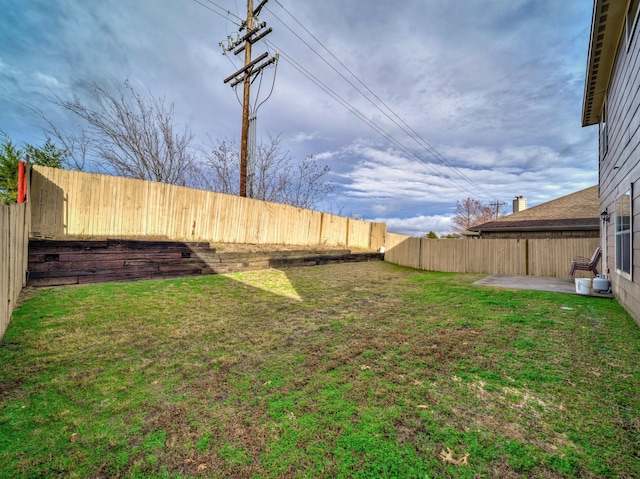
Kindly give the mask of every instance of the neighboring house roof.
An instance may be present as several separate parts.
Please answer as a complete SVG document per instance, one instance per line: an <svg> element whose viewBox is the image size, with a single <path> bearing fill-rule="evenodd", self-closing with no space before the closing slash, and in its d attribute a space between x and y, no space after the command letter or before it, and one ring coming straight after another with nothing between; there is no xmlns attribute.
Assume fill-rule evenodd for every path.
<svg viewBox="0 0 640 479"><path fill-rule="evenodd" d="M601 112L612 71L620 38L622 34L628 2L617 0L595 0L592 21L583 103L582 126L587 126L599 123Z"/></svg>
<svg viewBox="0 0 640 479"><path fill-rule="evenodd" d="M568 231L591 230L598 230L600 225L598 187L597 185L501 218L469 229L473 231L538 231L561 230Z"/></svg>

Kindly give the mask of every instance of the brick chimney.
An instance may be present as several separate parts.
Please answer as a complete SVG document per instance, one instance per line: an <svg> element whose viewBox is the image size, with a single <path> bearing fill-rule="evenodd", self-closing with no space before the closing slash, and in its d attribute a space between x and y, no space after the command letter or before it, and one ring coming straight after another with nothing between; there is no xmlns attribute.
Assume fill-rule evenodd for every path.
<svg viewBox="0 0 640 479"><path fill-rule="evenodd" d="M527 209L527 199L522 196L516 196L514 200L513 201L513 213L517 213L521 211L523 211Z"/></svg>

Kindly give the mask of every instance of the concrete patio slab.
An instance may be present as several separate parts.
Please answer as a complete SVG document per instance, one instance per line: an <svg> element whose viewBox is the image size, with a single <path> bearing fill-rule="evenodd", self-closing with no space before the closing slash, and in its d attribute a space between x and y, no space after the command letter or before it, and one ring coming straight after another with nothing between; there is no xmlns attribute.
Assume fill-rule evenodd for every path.
<svg viewBox="0 0 640 479"><path fill-rule="evenodd" d="M480 285L491 286L515 289L525 289L572 294L578 294L576 291L575 281L572 279L545 277L504 275L494 274L481 279L473 284ZM592 292L590 296L606 298L613 298L613 295L608 293L600 293Z"/></svg>

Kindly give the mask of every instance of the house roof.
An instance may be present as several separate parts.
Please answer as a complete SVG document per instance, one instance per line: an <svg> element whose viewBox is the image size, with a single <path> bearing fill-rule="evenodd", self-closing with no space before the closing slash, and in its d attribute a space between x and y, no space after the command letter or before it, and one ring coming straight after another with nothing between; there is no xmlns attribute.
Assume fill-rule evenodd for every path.
<svg viewBox="0 0 640 479"><path fill-rule="evenodd" d="M581 230L598 230L600 225L598 185L591 187L498 219L470 228L471 231L535 231L558 230L572 231Z"/></svg>
<svg viewBox="0 0 640 479"><path fill-rule="evenodd" d="M623 29L628 2L619 0L594 0L590 40L583 101L582 126L587 126L599 123L602 109L612 72L618 46Z"/></svg>

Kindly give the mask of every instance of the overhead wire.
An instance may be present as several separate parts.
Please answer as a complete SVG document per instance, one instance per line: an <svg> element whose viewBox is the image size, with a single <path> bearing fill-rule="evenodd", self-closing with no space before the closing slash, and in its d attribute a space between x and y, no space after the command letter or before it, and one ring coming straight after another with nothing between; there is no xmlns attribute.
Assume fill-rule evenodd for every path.
<svg viewBox="0 0 640 479"><path fill-rule="evenodd" d="M239 27L244 26L245 20L229 10L226 10L221 6L212 0L206 0L208 3L225 12L226 16L203 4L198 0L192 0L196 3L219 15ZM275 79L277 72L277 61L275 67L274 79L269 93L266 99L261 102L253 109L253 113L257 112L258 108L270 98L273 92L275 84ZM237 69L238 68L234 63L230 55L228 55L226 50L223 46L223 55L227 57L232 66ZM261 71L258 92L255 103L257 103L262 84L263 73ZM237 88L233 88L238 102L241 106L242 103L238 95ZM241 23L234 22L228 18L232 16L241 21ZM252 84L257 78L251 80ZM237 8L237 2L236 4L236 10ZM227 30L227 36L229 36Z"/></svg>
<svg viewBox="0 0 640 479"><path fill-rule="evenodd" d="M394 137L388 132L370 119L363 113L329 87L297 62L284 51L280 50L280 55L299 72L340 104L384 138L406 154L418 160L424 167L428 169L437 177L441 179L460 191L467 191L461 185L451 178L438 171L432 164L425 162L413 151ZM266 40L264 41L274 46L271 42Z"/></svg>
<svg viewBox="0 0 640 479"><path fill-rule="evenodd" d="M229 15L233 16L241 20L242 19L228 10L225 10L214 2L207 0L210 3L214 5L218 8L226 12L227 15L224 15L203 4L197 0L192 0L196 3L204 7L222 17L229 22L230 22L238 27L242 25L229 19ZM231 57L227 55L225 50L223 48L223 56L225 56L234 68L237 70L238 68L234 63ZM242 102L238 94L237 89L234 88L234 92L238 102L242 107ZM228 30L227 28L227 37L229 37Z"/></svg>
<svg viewBox="0 0 640 479"><path fill-rule="evenodd" d="M283 51L278 48L284 59L303 75L353 114L388 141L407 154L415 159L424 167L429 170L437 177L447 182L459 191L466 192L467 190L451 178L438 171L432 164L426 161L405 145L395 138L388 132L371 120L363 113L320 80L314 75L299 64ZM271 42L265 39L265 42L275 48L277 47Z"/></svg>
<svg viewBox="0 0 640 479"><path fill-rule="evenodd" d="M275 86L275 84L277 76L278 67L278 63L277 58L275 63L274 70L274 76L271 88L269 93L263 101L258 104L255 108L255 112L272 96ZM258 98L259 92L256 96L256 103L258 102ZM261 77L260 86L262 82L262 71L261 73Z"/></svg>
<svg viewBox="0 0 640 479"><path fill-rule="evenodd" d="M423 138L367 86L293 15L277 0L274 2L280 7L337 62L365 89L389 111L383 110L372 100L338 70L310 45L288 25L268 8L266 9L295 36L345 81L387 118L424 149L435 159L452 170L466 182L485 195L490 198L494 197L463 173ZM402 151L414 158L437 177L463 192L467 192L467 189L463 187L449 175L445 175L429 162L395 138L386 130L371 120L363 113L329 87L278 47L268 40L264 40L266 44L280 51L280 55L300 73L349 111L388 141ZM240 20L244 23L244 19L224 9L211 0L206 0L211 4ZM228 16L223 15L197 0L192 0L209 10L229 20ZM274 91L273 86L269 95Z"/></svg>
<svg viewBox="0 0 640 479"><path fill-rule="evenodd" d="M198 0L192 0L197 3L220 16L228 20L230 16L234 17L241 22L240 23L232 22L237 26L241 26L242 22L245 20L243 19L229 10L221 6L212 0L203 0L212 5L224 13L224 14L221 13L204 4Z"/></svg>
<svg viewBox="0 0 640 479"><path fill-rule="evenodd" d="M283 20L266 6L265 8L297 38L314 53L326 64L382 114L399 128L438 161L452 170L477 190L488 197L493 198L494 196L479 185L461 171L438 151L413 128L405 121L373 91L316 37L299 19L283 6L279 0L274 0L277 5L283 10L312 38L343 68L370 94L376 99L378 103L375 102L364 93L327 60L314 48L310 45ZM384 106L387 111L380 108L380 104Z"/></svg>

